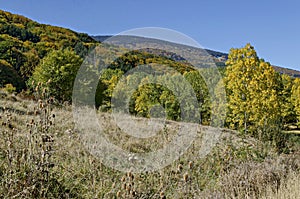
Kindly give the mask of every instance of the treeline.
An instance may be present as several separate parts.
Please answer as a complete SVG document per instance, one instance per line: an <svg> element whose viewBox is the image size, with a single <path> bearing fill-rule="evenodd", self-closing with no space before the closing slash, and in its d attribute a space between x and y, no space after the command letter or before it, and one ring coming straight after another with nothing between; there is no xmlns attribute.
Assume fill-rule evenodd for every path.
<svg viewBox="0 0 300 199"><path fill-rule="evenodd" d="M209 124L211 119L212 107L212 102L207 83L203 80L203 75L210 75L209 68L205 68L197 70L193 69L190 65L174 61L168 58L155 55L145 52L139 52L135 51L126 54L112 62L107 69L102 71L96 94L96 107L106 111L111 109L111 101L113 94L121 96L131 96L130 103L130 113L148 118L152 106L159 104L165 109L167 118L175 120L180 120L181 110L179 104L181 100L174 96L171 91L176 89L187 90L186 88L180 88L184 85L179 77L182 75L192 88L198 101L200 122L203 124ZM299 80L286 75L281 75L274 70L268 63L258 57L253 47L249 44L242 49L231 49L227 63L226 71L220 71L225 76L221 80L211 75L210 81L215 82L210 85L220 85L224 82L227 95L227 115L226 124L232 128L242 130L246 132L251 132L258 129L264 131L272 125L282 129L286 124L297 123L299 119L298 103L299 99L298 94ZM61 100L71 100L72 81L75 79L76 73L71 71L77 71L82 61L82 60L73 50L60 50L48 54L40 65L36 69L31 80L46 83L50 78L54 88L49 87L49 91L54 95ZM146 65L149 67L138 73L126 73L140 65ZM133 91L124 89L131 86L136 82L143 83ZM158 68L160 64L169 65L169 70L164 67ZM162 85L173 85L174 88L170 89ZM216 97L218 88L214 88ZM156 71L151 76L151 70ZM100 71L95 70L93 74ZM65 80L70 80L68 84ZM60 86L65 88L58 89ZM119 84L123 85L116 87Z"/></svg>

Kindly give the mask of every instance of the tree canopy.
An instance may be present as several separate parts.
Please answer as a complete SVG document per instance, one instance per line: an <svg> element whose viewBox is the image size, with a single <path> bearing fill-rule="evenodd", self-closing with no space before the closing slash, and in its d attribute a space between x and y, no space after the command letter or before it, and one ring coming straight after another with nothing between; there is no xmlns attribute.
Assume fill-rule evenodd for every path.
<svg viewBox="0 0 300 199"><path fill-rule="evenodd" d="M37 67L29 81L35 85L41 82L43 87L47 88L49 94L54 96L57 99L63 101L69 101L71 100L73 85L77 72L80 67L82 60L75 52L71 50L66 49L62 50L53 51L46 56Z"/></svg>

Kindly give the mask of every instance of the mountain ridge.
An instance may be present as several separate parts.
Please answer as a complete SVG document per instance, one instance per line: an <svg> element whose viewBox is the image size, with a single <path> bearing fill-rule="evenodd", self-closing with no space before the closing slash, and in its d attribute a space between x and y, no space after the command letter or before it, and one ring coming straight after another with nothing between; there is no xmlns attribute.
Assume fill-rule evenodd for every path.
<svg viewBox="0 0 300 199"><path fill-rule="evenodd" d="M202 49L204 50L210 55L212 56L217 66L221 67L225 67L225 62L227 61L228 57L228 53L222 52L220 52L216 50L206 49ZM285 67L273 65L271 64L274 69L281 74L286 74L292 77L296 77L299 78L300 76L300 71L293 69L292 69ZM92 38L97 41L102 42L114 36L112 35L91 35ZM179 61L183 61L181 60L185 58L180 57L182 58L174 59L172 60ZM175 58L180 56L174 55L169 55L169 58L175 57ZM159 41L159 39L147 38L146 39L150 40L154 40ZM142 38L144 37L135 36L134 37L138 38ZM155 54L159 54L159 51L158 53ZM153 49L152 52L153 54Z"/></svg>

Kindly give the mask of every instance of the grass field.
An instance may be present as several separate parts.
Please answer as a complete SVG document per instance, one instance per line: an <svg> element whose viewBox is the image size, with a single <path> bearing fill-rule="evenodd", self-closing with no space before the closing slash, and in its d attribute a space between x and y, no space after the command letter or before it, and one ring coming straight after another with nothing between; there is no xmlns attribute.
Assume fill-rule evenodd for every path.
<svg viewBox="0 0 300 199"><path fill-rule="evenodd" d="M104 165L98 158L90 154L80 135L74 127L71 105L54 106L51 98L37 101L27 100L1 92L0 107L0 131L1 135L0 144L0 195L5 198L297 198L300 194L300 177L299 173L300 163L300 137L294 134L289 136L286 153L278 154L274 148L268 143L262 143L251 137L241 136L238 132L226 129L221 129L221 135L217 144L204 157L201 152L207 143L203 143L204 130L212 127L197 126L197 135L192 145L180 158L161 170L143 173L121 172ZM150 139L137 139L123 133L111 119L111 115L107 113L98 113L98 120L104 124L106 135L111 142L130 152L146 152L158 149L165 145L176 133L179 123L169 121L157 135ZM138 118L141 128L145 119Z"/></svg>

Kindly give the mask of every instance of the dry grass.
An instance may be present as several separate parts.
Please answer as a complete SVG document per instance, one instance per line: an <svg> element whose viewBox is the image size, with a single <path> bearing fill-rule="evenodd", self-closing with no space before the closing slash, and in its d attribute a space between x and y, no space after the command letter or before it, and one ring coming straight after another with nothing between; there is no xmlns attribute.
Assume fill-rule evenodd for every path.
<svg viewBox="0 0 300 199"><path fill-rule="evenodd" d="M202 141L204 130L214 130L209 127L198 126L197 138L192 146L179 160L159 171L143 173L125 173L117 171L105 166L95 157L91 155L82 143L79 134L75 131L70 106L61 107L52 105L47 97L37 103L8 95L3 95L0 99L1 126L0 153L0 195L6 198L124 198L252 198L287 198L299 195L299 153L277 155L271 146L249 137L240 137L236 131L222 130L220 141L215 148L204 157L199 153L205 145ZM178 123L170 122L150 141L135 139L123 133L114 123L109 114L99 113L100 121L108 127L106 133L112 143L118 144L128 151L135 152L145 152L157 149L166 144L175 133L178 127ZM136 119L143 125L145 119Z"/></svg>
<svg viewBox="0 0 300 199"><path fill-rule="evenodd" d="M236 165L233 168L221 175L220 179L220 183L221 191L226 198L259 198L266 193L266 187L275 192L281 188L279 187L285 186L287 176L292 172L297 171L300 167L299 161L300 157L298 153L293 156L285 157L279 157L275 159L267 159L260 163L258 162L247 162L242 164Z"/></svg>
<svg viewBox="0 0 300 199"><path fill-rule="evenodd" d="M273 198L280 199L295 199L300 197L300 174L298 173L290 173L288 177L287 177L279 188L280 189L275 190L271 187L268 186L266 190L266 195L261 198L264 199L275 199Z"/></svg>

